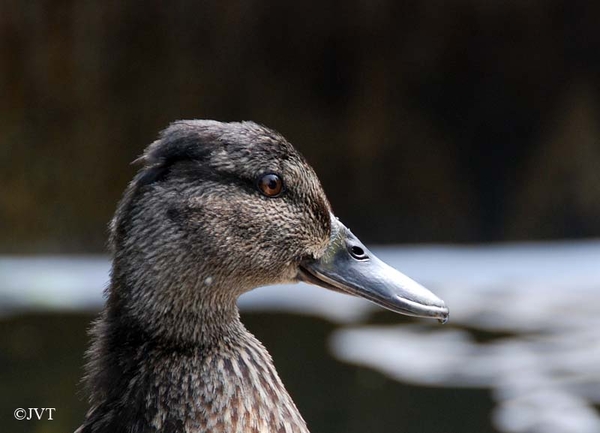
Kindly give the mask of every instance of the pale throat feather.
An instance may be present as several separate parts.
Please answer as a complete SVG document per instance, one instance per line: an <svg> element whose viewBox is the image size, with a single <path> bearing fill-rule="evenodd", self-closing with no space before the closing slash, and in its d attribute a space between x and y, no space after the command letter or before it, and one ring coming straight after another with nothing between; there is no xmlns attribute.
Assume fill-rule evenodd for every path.
<svg viewBox="0 0 600 433"><path fill-rule="evenodd" d="M270 355L259 341L251 334L245 331L246 335L241 341L242 344L231 351L218 353L206 359L207 375L216 383L222 386L223 392L206 397L213 399L217 410L211 417L231 421L230 426L225 426L225 431L244 433L264 432L283 433L309 433L306 424L277 374Z"/></svg>
<svg viewBox="0 0 600 433"><path fill-rule="evenodd" d="M184 433L309 433L306 424L285 388L274 367L271 357L264 347L254 336L244 329L240 337L205 355L198 371L188 375L187 383L193 407L191 411L194 415L187 414ZM160 409L153 425L160 430ZM171 405L163 410L174 410Z"/></svg>

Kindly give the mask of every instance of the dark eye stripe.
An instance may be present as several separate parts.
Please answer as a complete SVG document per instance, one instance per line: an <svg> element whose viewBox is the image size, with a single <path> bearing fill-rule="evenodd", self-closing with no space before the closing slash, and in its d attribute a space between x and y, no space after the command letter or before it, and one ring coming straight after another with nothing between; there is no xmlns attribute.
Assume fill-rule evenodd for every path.
<svg viewBox="0 0 600 433"><path fill-rule="evenodd" d="M187 182L204 182L209 181L222 184L234 185L248 191L253 191L255 188L255 180L230 173L224 172L217 172L212 168L199 165L197 161L189 160L184 161L178 161L168 165L151 167L144 170L139 173L136 181L138 187L143 187L177 178L185 180Z"/></svg>

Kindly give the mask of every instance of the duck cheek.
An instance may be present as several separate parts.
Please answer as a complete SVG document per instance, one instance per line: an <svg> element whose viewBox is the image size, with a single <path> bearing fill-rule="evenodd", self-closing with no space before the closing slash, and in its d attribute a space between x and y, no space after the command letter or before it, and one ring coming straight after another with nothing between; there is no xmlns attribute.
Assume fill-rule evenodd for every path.
<svg viewBox="0 0 600 433"><path fill-rule="evenodd" d="M256 286L261 286L286 283L294 280L297 271L297 267L293 261L284 256L283 250L278 250L267 248L263 248L255 253L245 266L248 272Z"/></svg>

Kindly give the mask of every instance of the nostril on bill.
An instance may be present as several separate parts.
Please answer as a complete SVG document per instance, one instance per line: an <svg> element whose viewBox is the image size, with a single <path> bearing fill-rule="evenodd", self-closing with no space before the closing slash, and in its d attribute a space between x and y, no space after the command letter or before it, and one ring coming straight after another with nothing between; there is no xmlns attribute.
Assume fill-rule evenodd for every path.
<svg viewBox="0 0 600 433"><path fill-rule="evenodd" d="M359 260L368 258L363 248L359 246L355 245L350 247L350 253L354 258Z"/></svg>

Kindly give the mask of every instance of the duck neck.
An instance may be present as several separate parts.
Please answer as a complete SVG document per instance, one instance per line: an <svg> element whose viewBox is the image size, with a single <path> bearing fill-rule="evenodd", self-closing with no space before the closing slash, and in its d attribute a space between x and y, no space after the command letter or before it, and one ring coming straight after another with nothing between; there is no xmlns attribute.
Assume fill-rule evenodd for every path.
<svg viewBox="0 0 600 433"><path fill-rule="evenodd" d="M308 433L305 423L277 374L269 354L259 341L247 331L241 322L235 302L214 304L214 299L193 309L147 312L142 321L137 310L119 298L118 291L113 288L105 310L94 329L95 341L90 352L91 361L88 366L92 408L85 423L97 426L87 431L116 433L121 431L184 432L226 431L247 433L282 432ZM134 414L126 416L131 425L123 422L122 413ZM101 424L107 429L94 429Z"/></svg>
<svg viewBox="0 0 600 433"><path fill-rule="evenodd" d="M136 333L143 333L151 340L158 341L166 347L187 347L208 348L220 342L234 339L244 333L245 329L241 322L237 305L237 291L224 287L212 287L190 283L189 279L176 285L162 284L159 278L153 281L137 281L133 287L124 287L123 278L114 278L106 307L108 320L116 325L137 329Z"/></svg>

